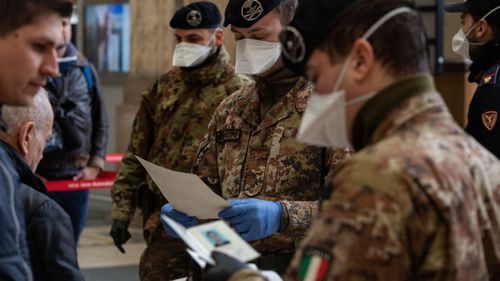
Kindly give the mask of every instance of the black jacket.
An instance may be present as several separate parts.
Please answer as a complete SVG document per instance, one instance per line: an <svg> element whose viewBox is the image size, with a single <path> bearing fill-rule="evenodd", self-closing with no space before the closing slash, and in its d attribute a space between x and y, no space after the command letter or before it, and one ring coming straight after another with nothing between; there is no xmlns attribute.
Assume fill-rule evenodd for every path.
<svg viewBox="0 0 500 281"><path fill-rule="evenodd" d="M107 142L107 132L108 128L107 115L97 75L92 65L83 58L79 57L78 61L72 65L61 70L62 77L50 78L46 86L54 112L54 125L53 132L62 134L62 147L45 152L44 156L37 169L37 173L50 180L71 178L80 172L83 167L91 166L103 168ZM69 44L67 57L79 55L75 47ZM91 69L91 81L87 81L89 77L85 75L85 69Z"/></svg>
<svg viewBox="0 0 500 281"><path fill-rule="evenodd" d="M10 147L0 141L0 243L0 280L32 280L32 272L30 267L29 252L26 236L26 226L24 218L23 198L20 189L20 179L19 175L16 171Z"/></svg>
<svg viewBox="0 0 500 281"><path fill-rule="evenodd" d="M41 180L31 171L31 169L16 151L11 146L0 140L0 145L7 153L11 159L15 170L18 172L21 184L18 191L24 210L24 215L26 226L26 232L30 257L34 280L38 281L53 280L85 280L78 266L76 249L71 222L69 217L63 209L54 201L42 193L46 190L45 186Z"/></svg>
<svg viewBox="0 0 500 281"><path fill-rule="evenodd" d="M77 260L77 255L70 218L62 208L54 201L45 195L25 185L21 187L21 195L24 200L25 214L27 229L28 244L30 252L33 273L35 281L54 280L85 280L79 268Z"/></svg>
<svg viewBox="0 0 500 281"><path fill-rule="evenodd" d="M470 68L469 82L478 83L478 87L471 101L468 113L468 122L465 130L471 135L480 143L500 159L500 39L496 39L488 43L482 47L479 58L474 61Z"/></svg>

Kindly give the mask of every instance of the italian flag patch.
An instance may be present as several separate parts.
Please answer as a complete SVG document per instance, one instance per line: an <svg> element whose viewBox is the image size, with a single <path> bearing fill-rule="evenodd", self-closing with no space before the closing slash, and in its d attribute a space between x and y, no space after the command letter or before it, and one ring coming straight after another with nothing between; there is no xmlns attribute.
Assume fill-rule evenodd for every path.
<svg viewBox="0 0 500 281"><path fill-rule="evenodd" d="M309 248L304 250L300 265L300 280L305 281L319 281L324 280L328 274L331 264L331 254L328 252L320 249L314 248Z"/></svg>

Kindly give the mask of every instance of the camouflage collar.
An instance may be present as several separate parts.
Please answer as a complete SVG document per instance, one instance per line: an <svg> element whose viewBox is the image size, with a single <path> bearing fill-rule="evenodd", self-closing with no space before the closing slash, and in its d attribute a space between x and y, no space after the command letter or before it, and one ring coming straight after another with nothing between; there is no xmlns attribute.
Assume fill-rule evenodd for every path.
<svg viewBox="0 0 500 281"><path fill-rule="evenodd" d="M250 124L258 130L274 125L277 122L297 112L303 112L312 88L311 84L307 80L300 78L295 84L291 90L274 104L263 119L259 123L260 117L260 100L258 91L255 84L245 90L246 94L237 102L239 106L236 109L241 116Z"/></svg>
<svg viewBox="0 0 500 281"><path fill-rule="evenodd" d="M202 66L190 69L188 68L181 68L182 73L184 81L189 84L199 84L203 85L212 84L220 84L226 81L230 75L234 73L234 69L229 63L229 55L223 46L221 47L213 60L208 62L208 64L203 64Z"/></svg>
<svg viewBox="0 0 500 281"><path fill-rule="evenodd" d="M398 82L388 87L371 99L367 101L360 110L354 120L352 132L353 145L356 150L360 150L370 143L376 142L385 137L393 131L400 127L414 117L424 111L436 106L445 106L439 97L440 102L424 100L415 97L420 97L427 93L433 93L439 96L436 92L433 81L431 76L427 74L418 74Z"/></svg>

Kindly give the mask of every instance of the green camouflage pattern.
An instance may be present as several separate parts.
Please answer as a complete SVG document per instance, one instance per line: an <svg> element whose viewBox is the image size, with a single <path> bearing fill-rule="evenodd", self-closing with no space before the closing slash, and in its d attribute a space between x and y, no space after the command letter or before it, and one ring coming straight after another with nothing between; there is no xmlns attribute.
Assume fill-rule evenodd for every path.
<svg viewBox="0 0 500 281"><path fill-rule="evenodd" d="M308 255L313 249L329 262L326 277L320 280L368 280L372 281L391 280L438 280L442 281L499 280L500 260L500 161L462 130L453 120L441 97L433 88L409 98L394 108L387 107L389 114L378 123L366 147L342 164L332 181L331 193L321 205L321 210L291 263L286 280L301 280ZM411 89L404 82L392 90L404 89L405 96Z"/></svg>
<svg viewBox="0 0 500 281"><path fill-rule="evenodd" d="M189 70L182 70L176 67L162 76L143 94L139 110L135 118L129 146L123 159L111 192L113 201L111 218L117 220L130 221L136 210L136 206L138 187L145 182L158 200L150 203L157 207L157 211L152 213L143 223L145 232L154 234L160 224L159 211L162 203L166 203L161 193L136 158L135 154L158 165L181 172L190 172L199 145L206 132L210 118L215 109L223 99L251 81L244 76L236 75L233 68L229 63L229 54L222 48L215 60L200 68ZM171 257L185 254L184 248L179 241L174 245L171 240L167 241L160 237L150 241L141 261L141 266L150 270L158 259L163 259L162 267L156 269L161 279L145 278L141 280L169 280L186 275L183 265L168 261ZM171 243L168 245L157 246L162 243ZM173 251L165 251L169 246ZM151 257L151 261L146 261L147 257Z"/></svg>
<svg viewBox="0 0 500 281"><path fill-rule="evenodd" d="M178 278L187 276L189 271L189 259L185 244L182 240L170 238L161 225L158 225L151 234L147 242L148 245L141 256L139 266L139 274L140 280L155 281L162 281L173 280Z"/></svg>
<svg viewBox="0 0 500 281"><path fill-rule="evenodd" d="M226 199L237 199L254 198L283 202L288 221L279 233L265 239L251 243L260 253L292 253L295 249L295 243L299 241L308 229L311 221L318 208L318 203L324 191L324 178L333 172L338 163L348 156L348 150L335 151L299 143L296 138L301 118L313 86L309 82L298 78L294 80L295 86L272 106L262 118L260 114L261 104L256 85L247 86L223 101L217 109L210 123L208 133L201 145L192 170L217 193Z"/></svg>

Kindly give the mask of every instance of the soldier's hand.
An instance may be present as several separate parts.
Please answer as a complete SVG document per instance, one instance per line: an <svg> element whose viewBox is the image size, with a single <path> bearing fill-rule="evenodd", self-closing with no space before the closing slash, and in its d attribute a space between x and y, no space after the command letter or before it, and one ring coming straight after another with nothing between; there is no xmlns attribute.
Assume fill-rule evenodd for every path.
<svg viewBox="0 0 500 281"><path fill-rule="evenodd" d="M127 221L113 220L112 226L109 234L113 239L114 243L116 246L120 251L120 252L125 253L125 249L121 246L124 244L130 239L131 235L129 231L128 232L129 221Z"/></svg>
<svg viewBox="0 0 500 281"><path fill-rule="evenodd" d="M162 207L161 212L161 214L168 216L170 219L174 220L185 227L188 228L199 224L199 220L195 217L187 215L174 209L172 205L170 204L166 204ZM162 220L162 223L164 228L169 236L173 238L179 238L175 231L168 226L169 225Z"/></svg>
<svg viewBox="0 0 500 281"><path fill-rule="evenodd" d="M232 275L240 270L248 267L247 265L223 253L217 251L213 251L211 255L216 264L212 266L208 265L205 269L202 276L202 281L222 281L229 280Z"/></svg>
<svg viewBox="0 0 500 281"><path fill-rule="evenodd" d="M279 231L281 223L282 207L281 203L257 199L247 199L243 200L230 200L231 206L225 209L219 213L219 217L231 224L232 227L247 241L253 241L265 238Z"/></svg>

